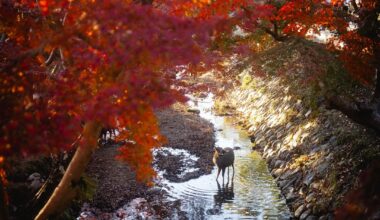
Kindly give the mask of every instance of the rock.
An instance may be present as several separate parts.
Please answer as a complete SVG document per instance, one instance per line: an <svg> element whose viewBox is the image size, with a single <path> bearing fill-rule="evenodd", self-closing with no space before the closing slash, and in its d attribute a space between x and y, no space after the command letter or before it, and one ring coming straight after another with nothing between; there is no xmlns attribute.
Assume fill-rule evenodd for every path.
<svg viewBox="0 0 380 220"><path fill-rule="evenodd" d="M312 146L311 149L310 154L314 154L318 152L319 150L320 152L321 147L319 146Z"/></svg>
<svg viewBox="0 0 380 220"><path fill-rule="evenodd" d="M288 182L287 180L281 180L277 182L279 187L279 188L283 188Z"/></svg>
<svg viewBox="0 0 380 220"><path fill-rule="evenodd" d="M283 173L285 171L282 169L273 169L271 173L272 176L277 177Z"/></svg>
<svg viewBox="0 0 380 220"><path fill-rule="evenodd" d="M315 183L311 183L310 187L313 189L315 189L319 190L321 186L321 184L320 183L314 182Z"/></svg>
<svg viewBox="0 0 380 220"><path fill-rule="evenodd" d="M221 210L217 207L209 209L205 212L209 215L219 215L221 212Z"/></svg>
<svg viewBox="0 0 380 220"><path fill-rule="evenodd" d="M301 216L301 214L304 210L305 209L305 205L300 205L296 210L294 213L295 217L297 217L297 218Z"/></svg>
<svg viewBox="0 0 380 220"><path fill-rule="evenodd" d="M300 169L298 166L296 169L292 170L290 169L280 176L280 179L288 179L299 172L300 170Z"/></svg>
<svg viewBox="0 0 380 220"><path fill-rule="evenodd" d="M33 181L37 179L41 179L41 175L39 173L35 172L36 173L32 173L28 178L28 181Z"/></svg>
<svg viewBox="0 0 380 220"><path fill-rule="evenodd" d="M330 151L328 150L332 147L331 146L329 143L325 143L327 144L324 144L319 147L321 150L322 151Z"/></svg>
<svg viewBox="0 0 380 220"><path fill-rule="evenodd" d="M325 161L321 163L317 168L316 166L316 171L319 176L324 176L326 173L327 168L329 167L330 163L329 161L325 160Z"/></svg>
<svg viewBox="0 0 380 220"><path fill-rule="evenodd" d="M370 216L370 219L373 220L380 219L380 210L378 211L377 211Z"/></svg>
<svg viewBox="0 0 380 220"><path fill-rule="evenodd" d="M303 186L300 187L302 188L300 188L298 193L301 195L307 196L306 195L308 190L308 186L307 188L304 184Z"/></svg>
<svg viewBox="0 0 380 220"><path fill-rule="evenodd" d="M285 150L281 151L281 152L278 157L282 159L282 160L289 161L289 160L291 157L291 152L288 150Z"/></svg>
<svg viewBox="0 0 380 220"><path fill-rule="evenodd" d="M288 122L286 126L286 129L289 129L292 125L292 123Z"/></svg>
<svg viewBox="0 0 380 220"><path fill-rule="evenodd" d="M42 179L40 174L36 172L36 173L31 174L28 178L27 180L30 182L29 187L33 192L38 190L39 189L40 189L44 182L44 179Z"/></svg>
<svg viewBox="0 0 380 220"><path fill-rule="evenodd" d="M314 200L315 200L315 193L310 193L305 199L305 201L309 203Z"/></svg>
<svg viewBox="0 0 380 220"><path fill-rule="evenodd" d="M249 137L251 142L254 143L255 141L255 137L256 136L252 135Z"/></svg>
<svg viewBox="0 0 380 220"><path fill-rule="evenodd" d="M305 115L305 117L308 117L312 112L310 108L309 110Z"/></svg>
<svg viewBox="0 0 380 220"><path fill-rule="evenodd" d="M279 139L280 139L285 135L284 132L277 132L276 136L278 140Z"/></svg>
<svg viewBox="0 0 380 220"><path fill-rule="evenodd" d="M327 212L329 207L328 201L320 200L318 200L315 204L312 210L313 211L313 215L320 215Z"/></svg>
<svg viewBox="0 0 380 220"><path fill-rule="evenodd" d="M276 160L274 164L274 167L277 168L281 168L285 163L285 161L280 160Z"/></svg>
<svg viewBox="0 0 380 220"><path fill-rule="evenodd" d="M300 178L301 174L299 174L293 177L292 178L292 179L288 180L284 180L288 182L281 188L284 190L290 186L292 185L296 185L295 184L298 180Z"/></svg>
<svg viewBox="0 0 380 220"><path fill-rule="evenodd" d="M338 141L337 142L337 137L335 136L331 136L331 138L327 141L333 146L337 145Z"/></svg>
<svg viewBox="0 0 380 220"><path fill-rule="evenodd" d="M277 168L275 166L276 161L277 161L275 157L267 159L268 168L271 169Z"/></svg>
<svg viewBox="0 0 380 220"><path fill-rule="evenodd" d="M253 150L257 150L261 148L260 145L259 145L255 143L254 142L251 148Z"/></svg>
<svg viewBox="0 0 380 220"><path fill-rule="evenodd" d="M307 209L305 212L304 211L300 217L300 220L304 220L310 215L311 211L310 209Z"/></svg>
<svg viewBox="0 0 380 220"><path fill-rule="evenodd" d="M291 203L289 203L290 206L292 210L297 210L298 207L302 205L304 205L304 200L299 197L298 197ZM301 212L300 214L302 214Z"/></svg>
<svg viewBox="0 0 380 220"><path fill-rule="evenodd" d="M285 199L286 197L286 202L289 203L291 203L296 200L297 196L295 193L291 192L290 192L286 194Z"/></svg>
<svg viewBox="0 0 380 220"><path fill-rule="evenodd" d="M207 97L208 95L208 93L204 92L199 94L199 98L203 98L202 99ZM231 106L227 106L225 108L229 107Z"/></svg>
<svg viewBox="0 0 380 220"><path fill-rule="evenodd" d="M200 114L200 110L196 109L188 109L187 112L198 114Z"/></svg>
<svg viewBox="0 0 380 220"><path fill-rule="evenodd" d="M318 217L317 217L313 215L309 215L306 219L307 220L318 220Z"/></svg>
<svg viewBox="0 0 380 220"><path fill-rule="evenodd" d="M314 204L310 203L306 205L306 208L309 209L313 210L313 205Z"/></svg>
<svg viewBox="0 0 380 220"><path fill-rule="evenodd" d="M308 186L311 184L314 178L315 174L314 172L310 172L309 175L308 173L304 179L303 183Z"/></svg>

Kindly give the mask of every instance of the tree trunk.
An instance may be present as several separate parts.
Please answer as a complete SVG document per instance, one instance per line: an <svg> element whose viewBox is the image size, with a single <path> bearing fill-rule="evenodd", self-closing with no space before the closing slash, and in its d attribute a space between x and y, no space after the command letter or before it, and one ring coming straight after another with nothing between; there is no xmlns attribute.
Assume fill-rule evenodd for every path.
<svg viewBox="0 0 380 220"><path fill-rule="evenodd" d="M373 98L373 100L371 101L379 103L380 101L380 61L379 63L380 55L380 48L377 47L375 43L374 46L374 53L376 65L376 86Z"/></svg>
<svg viewBox="0 0 380 220"><path fill-rule="evenodd" d="M100 132L102 125L98 122L92 121L86 123L83 130L83 137L82 141L76 151L62 179L59 184L55 189L52 195L44 206L35 218L35 220L44 220L50 217L55 216L59 214L65 209L72 199L76 196L78 189L78 184L82 175L85 170L87 165L89 162L94 151L98 146L97 142Z"/></svg>
<svg viewBox="0 0 380 220"><path fill-rule="evenodd" d="M8 220L8 209L6 195L5 191L5 187L1 177L0 178L0 219L4 220Z"/></svg>

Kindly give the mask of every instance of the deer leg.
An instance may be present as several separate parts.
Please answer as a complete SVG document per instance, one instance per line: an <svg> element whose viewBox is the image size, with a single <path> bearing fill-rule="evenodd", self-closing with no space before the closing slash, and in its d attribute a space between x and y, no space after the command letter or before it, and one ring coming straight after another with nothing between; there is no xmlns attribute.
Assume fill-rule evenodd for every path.
<svg viewBox="0 0 380 220"><path fill-rule="evenodd" d="M229 181L229 167L227 167L227 178Z"/></svg>
<svg viewBox="0 0 380 220"><path fill-rule="evenodd" d="M218 179L221 169L218 167L218 170L216 180Z"/></svg>
<svg viewBox="0 0 380 220"><path fill-rule="evenodd" d="M233 169L232 180L234 177L234 165L232 163L232 171Z"/></svg>

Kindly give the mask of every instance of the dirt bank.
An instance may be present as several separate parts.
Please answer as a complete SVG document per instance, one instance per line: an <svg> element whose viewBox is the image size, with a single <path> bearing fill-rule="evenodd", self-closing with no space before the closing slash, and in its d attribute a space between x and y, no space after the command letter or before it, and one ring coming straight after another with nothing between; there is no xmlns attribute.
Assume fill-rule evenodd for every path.
<svg viewBox="0 0 380 220"><path fill-rule="evenodd" d="M181 159L181 155L177 156L170 153L171 152L158 153L157 158L154 164L159 168L159 170L165 171L164 178L174 182L183 182L198 177L202 175L211 173L213 167L212 160L213 148L215 143L212 124L199 117L198 113L189 112L185 106L180 105L176 105L175 108L168 109L163 111L157 112L157 115L159 119L159 123L162 134L168 138L168 142L164 147L176 149L182 149L187 151L192 155L194 155L198 158L193 167L196 171L187 173L185 176L178 175L179 170L178 168L185 166Z"/></svg>

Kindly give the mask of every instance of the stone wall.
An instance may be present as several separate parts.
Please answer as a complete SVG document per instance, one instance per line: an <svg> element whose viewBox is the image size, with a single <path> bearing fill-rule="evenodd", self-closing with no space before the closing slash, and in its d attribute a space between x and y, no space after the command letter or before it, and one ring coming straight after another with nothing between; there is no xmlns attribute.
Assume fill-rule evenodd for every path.
<svg viewBox="0 0 380 220"><path fill-rule="evenodd" d="M359 174L368 164L372 160L379 155L379 140L374 133L352 122L340 112L333 110L327 110L323 104L313 105L309 103L318 103L318 98L312 101L313 97L310 92L310 88L300 81L278 76L254 77L250 67L240 72L238 83L217 101L216 109L220 111L230 111L234 109L242 123L254 140L253 148L261 152L263 156L267 161L271 173L275 178L291 210L297 219L329 219L333 218L334 209L342 204L344 195L354 186Z"/></svg>

